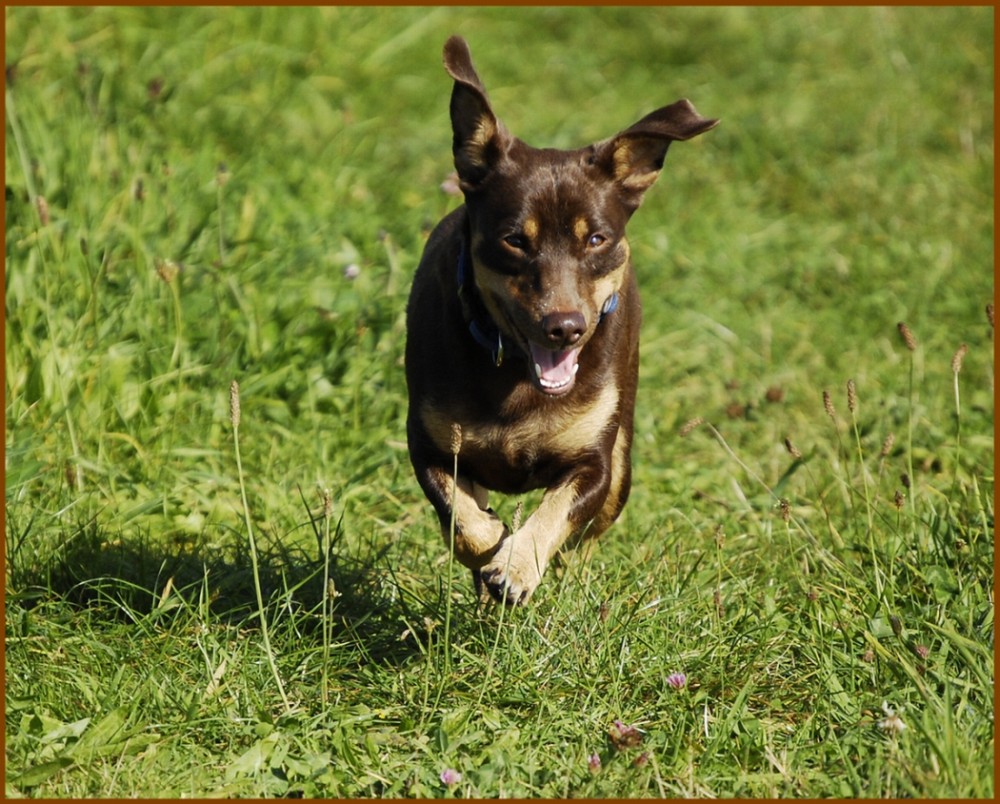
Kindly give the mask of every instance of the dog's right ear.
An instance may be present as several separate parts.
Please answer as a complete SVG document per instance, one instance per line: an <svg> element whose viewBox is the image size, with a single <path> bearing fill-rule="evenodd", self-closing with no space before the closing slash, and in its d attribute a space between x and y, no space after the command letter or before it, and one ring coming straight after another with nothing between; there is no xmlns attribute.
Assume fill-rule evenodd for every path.
<svg viewBox="0 0 1000 804"><path fill-rule="evenodd" d="M453 150L455 165L463 190L474 190L490 172L506 149L510 141L508 133L492 111L485 89L473 66L469 48L464 39L458 36L453 36L445 43L443 57L445 68L455 81L450 104L450 110L453 132Z"/></svg>

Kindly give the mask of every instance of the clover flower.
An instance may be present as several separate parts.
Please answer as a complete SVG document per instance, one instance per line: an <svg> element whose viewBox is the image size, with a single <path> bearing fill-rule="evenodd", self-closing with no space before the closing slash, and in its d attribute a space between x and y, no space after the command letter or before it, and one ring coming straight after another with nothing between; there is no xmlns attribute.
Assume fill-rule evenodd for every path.
<svg viewBox="0 0 1000 804"><path fill-rule="evenodd" d="M636 746L640 744L643 736L639 729L634 726L628 725L620 720L616 720L612 728L608 733L611 740L616 749L619 750Z"/></svg>
<svg viewBox="0 0 1000 804"><path fill-rule="evenodd" d="M687 682L686 675L682 672L675 672L666 677L666 681L667 685L675 689L681 689L685 687Z"/></svg>
<svg viewBox="0 0 1000 804"><path fill-rule="evenodd" d="M884 731L889 731L898 734L902 733L907 727L900 717L898 713L890 707L887 702L883 701L881 708L886 717L878 722L878 727Z"/></svg>

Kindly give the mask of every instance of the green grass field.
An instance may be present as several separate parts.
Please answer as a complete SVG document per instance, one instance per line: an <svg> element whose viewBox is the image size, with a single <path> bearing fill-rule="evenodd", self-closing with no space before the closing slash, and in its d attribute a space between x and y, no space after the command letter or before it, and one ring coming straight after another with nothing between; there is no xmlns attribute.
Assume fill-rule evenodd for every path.
<svg viewBox="0 0 1000 804"><path fill-rule="evenodd" d="M605 797L991 797L994 792L993 586L994 474L993 220L993 8L703 8L6 9L5 539L6 792L9 797ZM412 476L405 448L404 305L428 228L459 202L440 188L452 168L442 43L451 32L466 36L499 116L529 144L574 147L609 136L653 109L685 96L722 126L674 149L629 231L645 307L632 498L587 564L571 553L551 570L528 608L477 610L467 573L449 562L433 513ZM230 420L230 384L240 383L240 427ZM509 520L518 499L497 506Z"/></svg>

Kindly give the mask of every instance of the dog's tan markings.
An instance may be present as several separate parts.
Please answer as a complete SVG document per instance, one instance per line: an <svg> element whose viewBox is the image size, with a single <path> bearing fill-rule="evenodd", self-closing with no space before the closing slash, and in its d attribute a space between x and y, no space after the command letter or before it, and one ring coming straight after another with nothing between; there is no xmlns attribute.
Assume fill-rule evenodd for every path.
<svg viewBox="0 0 1000 804"><path fill-rule="evenodd" d="M577 406L570 405L560 410L534 410L512 423L488 423L461 421L463 441L463 449L501 453L509 461L520 464L543 453L550 453L567 458L572 458L594 447L600 433L618 412L619 390L616 385L605 385L589 404ZM444 453L450 452L451 430L454 417L438 409L428 401L421 406L421 420L436 447Z"/></svg>
<svg viewBox="0 0 1000 804"><path fill-rule="evenodd" d="M608 495L601 510L595 518L587 534L587 538L595 538L600 535L611 526L620 512L623 482L628 469L629 435L619 428L612 453L611 468L611 480Z"/></svg>
<svg viewBox="0 0 1000 804"><path fill-rule="evenodd" d="M591 302L598 311L603 305L613 294L621 289L627 269L630 263L630 248L627 240L623 238L618 246L624 253L622 261L616 268L593 283L592 289Z"/></svg>
<svg viewBox="0 0 1000 804"><path fill-rule="evenodd" d="M483 568L484 577L492 574L494 583L506 586L508 600L526 602L536 589L547 566L553 555L571 534L568 516L576 496L576 490L574 484L567 484L547 490L538 508L522 528L502 541L494 556Z"/></svg>
<svg viewBox="0 0 1000 804"><path fill-rule="evenodd" d="M497 134L497 127L494 121L487 116L481 116L477 122L476 128L463 146L464 153L470 164L476 167L484 167L488 163L485 157L486 147Z"/></svg>
<svg viewBox="0 0 1000 804"><path fill-rule="evenodd" d="M526 602L536 589L548 564L559 549L574 532L570 522L570 513L577 498L577 485L572 481L546 491L537 510L520 529L503 540L491 559L482 569L484 576L490 576L497 587L506 586L508 601ZM622 507L623 484L627 471L629 435L619 428L612 453L610 489L604 504L583 535L588 540L598 537L613 524Z"/></svg>
<svg viewBox="0 0 1000 804"><path fill-rule="evenodd" d="M437 448L443 452L451 453L451 436L454 419L441 411L428 399L421 404L420 417L426 431ZM462 434L463 444L468 442L468 434L463 427Z"/></svg>
<svg viewBox="0 0 1000 804"><path fill-rule="evenodd" d="M473 273L476 286L485 307L493 321L506 336L514 336L501 300L510 298L514 295L514 291L509 285L510 279L490 269L482 264L477 260L473 260Z"/></svg>
<svg viewBox="0 0 1000 804"><path fill-rule="evenodd" d="M490 560L500 543L508 533L507 529L497 517L485 510L488 503L488 492L477 484L459 475L453 503L455 515L455 532L454 555L459 562L471 569L478 569ZM445 492L447 499L451 497L453 482L452 474L436 468L430 468L429 473L434 483ZM450 526L442 524L442 536L447 547L451 539Z"/></svg>
<svg viewBox="0 0 1000 804"><path fill-rule="evenodd" d="M536 589L549 562L562 545L574 534L570 521L570 514L578 496L576 483L570 482L546 491L538 508L521 529L503 539L490 561L483 566L482 572L498 588L506 586L508 601L526 602ZM628 433L618 430L612 454L612 474L608 495L601 509L582 534L588 541L599 536L613 524L622 507L623 483L627 473Z"/></svg>
<svg viewBox="0 0 1000 804"><path fill-rule="evenodd" d="M574 220L573 227L573 231L576 238L581 241L585 240L590 230L589 222L584 217L578 217Z"/></svg>
<svg viewBox="0 0 1000 804"><path fill-rule="evenodd" d="M569 457L584 451L593 446L599 434L617 413L619 398L618 386L609 384L603 387L597 397L586 408L573 410L556 417L549 417L538 414L530 420L529 429L534 431L533 438L534 443L544 444L550 449L560 455Z"/></svg>
<svg viewBox="0 0 1000 804"><path fill-rule="evenodd" d="M651 164L650 153L656 147L658 143L648 144L643 140L634 140L630 138L623 138L618 142L614 152L614 178L618 181L628 190L644 192L654 183L658 176L660 171L656 169L648 169L647 165Z"/></svg>
<svg viewBox="0 0 1000 804"><path fill-rule="evenodd" d="M522 230L525 236L532 242L536 241L539 233L539 224L536 218L528 218L523 222Z"/></svg>

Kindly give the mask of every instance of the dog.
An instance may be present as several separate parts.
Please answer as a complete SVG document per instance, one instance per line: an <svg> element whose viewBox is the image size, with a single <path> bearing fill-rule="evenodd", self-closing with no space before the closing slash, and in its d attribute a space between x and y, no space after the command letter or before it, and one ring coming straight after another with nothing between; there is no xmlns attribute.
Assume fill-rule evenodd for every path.
<svg viewBox="0 0 1000 804"><path fill-rule="evenodd" d="M719 120L702 118L687 99L656 110L610 139L576 150L535 149L511 135L495 115L464 39L453 35L444 45L444 66L454 82L450 103L454 162L465 203L443 218L430 234L413 281L407 308L405 367L409 399L407 430L409 455L418 482L437 513L447 545L458 561L471 570L478 596L511 605L525 603L535 591L550 560L567 541L600 536L620 515L630 491L633 418L638 376L640 301L624 227L659 174L670 142L689 139L716 126ZM545 489L537 510L512 533L489 506L488 493L521 494L534 489Z"/></svg>

